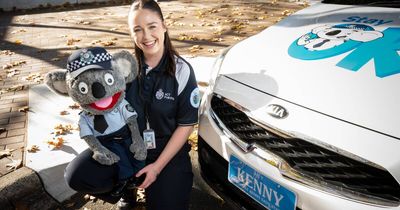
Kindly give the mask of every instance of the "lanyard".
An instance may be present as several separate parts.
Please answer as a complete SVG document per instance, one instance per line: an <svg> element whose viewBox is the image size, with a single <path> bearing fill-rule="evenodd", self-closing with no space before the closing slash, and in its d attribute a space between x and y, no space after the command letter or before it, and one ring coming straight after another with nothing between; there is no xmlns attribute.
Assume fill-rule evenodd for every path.
<svg viewBox="0 0 400 210"><path fill-rule="evenodd" d="M144 80L147 75L146 76L146 70L143 71L145 71L141 76L142 78L139 78L139 95L144 103L144 109L146 121L146 129L150 129L149 116L149 110L151 107L151 102L153 99L155 92L155 90L159 83L161 75L155 75L156 77L156 81L153 86L149 100L146 100L143 95L143 90ZM150 74L150 72L147 73ZM143 75L144 73L144 76L142 76Z"/></svg>

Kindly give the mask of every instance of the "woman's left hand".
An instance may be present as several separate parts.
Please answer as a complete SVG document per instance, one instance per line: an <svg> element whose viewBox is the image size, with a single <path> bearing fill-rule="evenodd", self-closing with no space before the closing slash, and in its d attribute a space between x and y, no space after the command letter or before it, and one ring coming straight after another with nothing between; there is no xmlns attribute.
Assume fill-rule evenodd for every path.
<svg viewBox="0 0 400 210"><path fill-rule="evenodd" d="M136 177L140 177L142 174L146 174L145 178L143 182L138 188L142 188L144 189L151 185L157 178L157 177L159 173L157 168L154 163L148 165L139 171L136 175Z"/></svg>

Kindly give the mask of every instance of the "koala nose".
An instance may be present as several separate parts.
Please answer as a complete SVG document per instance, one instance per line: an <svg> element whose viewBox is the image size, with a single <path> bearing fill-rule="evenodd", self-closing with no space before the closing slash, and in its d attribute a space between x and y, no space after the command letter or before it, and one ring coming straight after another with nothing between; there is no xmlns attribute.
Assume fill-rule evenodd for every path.
<svg viewBox="0 0 400 210"><path fill-rule="evenodd" d="M104 97L105 93L106 94L104 86L100 83L98 82L96 82L92 84L92 93L95 98L100 98Z"/></svg>
<svg viewBox="0 0 400 210"><path fill-rule="evenodd" d="M331 31L327 33L325 34L329 36L334 36L340 33L342 31L340 30L333 30L335 31Z"/></svg>

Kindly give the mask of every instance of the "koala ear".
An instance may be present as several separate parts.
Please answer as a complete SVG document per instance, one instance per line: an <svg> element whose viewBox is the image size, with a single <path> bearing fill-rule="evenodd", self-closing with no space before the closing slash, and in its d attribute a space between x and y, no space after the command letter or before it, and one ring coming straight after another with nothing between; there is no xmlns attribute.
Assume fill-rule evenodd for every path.
<svg viewBox="0 0 400 210"><path fill-rule="evenodd" d="M112 69L116 71L118 71L124 76L126 83L133 81L133 80L138 74L138 69L136 60L132 55L130 52L124 50L113 55L112 65Z"/></svg>
<svg viewBox="0 0 400 210"><path fill-rule="evenodd" d="M60 95L67 96L69 96L67 89L66 76L66 71L62 70L56 70L58 71L53 71L46 74L45 81L45 83L48 87L50 89L56 93Z"/></svg>
<svg viewBox="0 0 400 210"><path fill-rule="evenodd" d="M317 27L313 29L312 28L312 33L316 34L320 31L327 30L325 29L329 29L332 27L327 25L323 25L318 27Z"/></svg>

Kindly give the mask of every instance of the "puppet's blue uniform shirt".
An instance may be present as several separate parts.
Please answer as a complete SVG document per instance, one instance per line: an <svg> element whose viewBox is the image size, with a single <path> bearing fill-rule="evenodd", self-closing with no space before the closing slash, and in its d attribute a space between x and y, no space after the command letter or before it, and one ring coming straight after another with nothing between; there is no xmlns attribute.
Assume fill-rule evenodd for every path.
<svg viewBox="0 0 400 210"><path fill-rule="evenodd" d="M103 115L108 125L107 129L102 133L99 132L94 129L94 115L87 113L89 112L83 111L80 115L79 125L80 129L80 136L81 138L85 136L92 135L96 137L109 135L113 133L118 131L126 125L128 118L132 117L137 115L137 114L126 100L123 100L115 109L110 112L104 113Z"/></svg>

